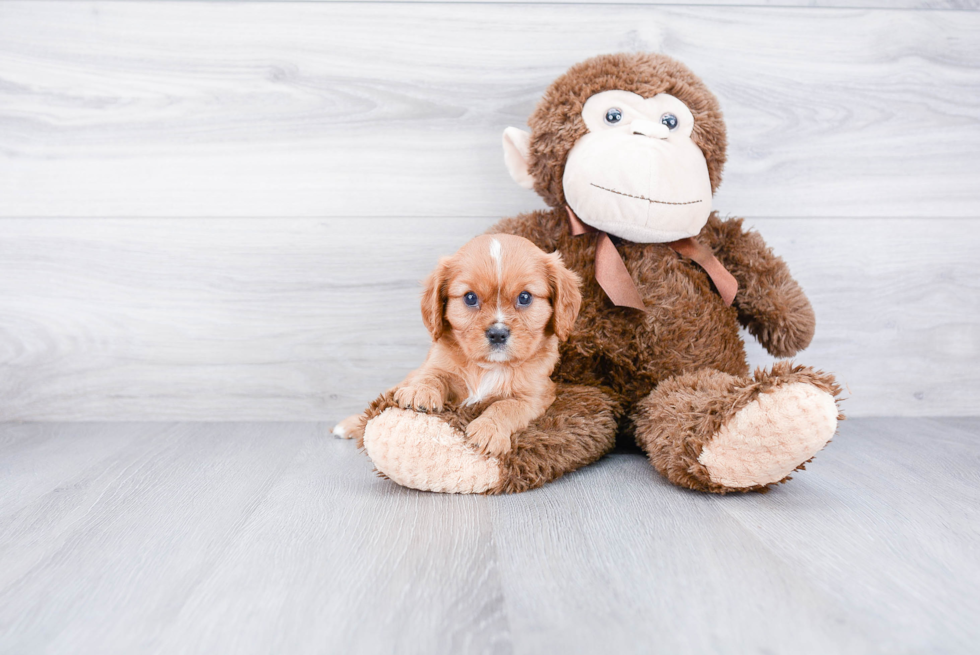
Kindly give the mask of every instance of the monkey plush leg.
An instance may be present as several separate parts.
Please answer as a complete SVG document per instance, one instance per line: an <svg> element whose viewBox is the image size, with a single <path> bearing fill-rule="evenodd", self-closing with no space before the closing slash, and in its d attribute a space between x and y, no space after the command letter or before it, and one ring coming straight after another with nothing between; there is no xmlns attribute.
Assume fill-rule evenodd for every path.
<svg viewBox="0 0 980 655"><path fill-rule="evenodd" d="M543 415L513 437L514 448L498 457L481 455L468 441L464 432L468 423L482 414L487 404L464 407L447 406L440 415L424 414L398 407L389 393L377 399L367 411L368 422L359 444L372 460L378 472L404 486L421 490L451 493L512 493L533 489L597 460L614 447L618 407L610 397L595 387L561 385L557 399Z"/></svg>
<svg viewBox="0 0 980 655"><path fill-rule="evenodd" d="M790 473L800 468L831 440L842 417L836 405L840 390L831 375L781 361L769 371L757 371L753 379L733 376L713 369L704 369L666 380L638 404L633 415L637 440L657 470L675 484L693 489L717 493L758 490L787 479Z"/></svg>

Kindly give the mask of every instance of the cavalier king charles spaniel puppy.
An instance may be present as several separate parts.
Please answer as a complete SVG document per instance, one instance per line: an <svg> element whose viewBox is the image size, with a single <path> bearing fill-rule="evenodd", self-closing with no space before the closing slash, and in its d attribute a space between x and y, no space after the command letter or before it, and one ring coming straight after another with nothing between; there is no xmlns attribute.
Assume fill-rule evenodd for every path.
<svg viewBox="0 0 980 655"><path fill-rule="evenodd" d="M422 299L422 316L433 342L424 364L393 389L395 401L401 408L440 413L447 403L470 405L492 400L488 407L466 427L467 440L481 453L498 457L512 449L512 435L526 428L531 421L541 416L555 400L556 385L550 378L559 358L558 344L569 337L581 304L580 278L564 266L558 253L546 254L527 239L513 235L499 234L479 236L462 247L454 256L443 258L425 281ZM347 418L333 429L333 433L344 438L358 437L363 431L363 414Z"/></svg>

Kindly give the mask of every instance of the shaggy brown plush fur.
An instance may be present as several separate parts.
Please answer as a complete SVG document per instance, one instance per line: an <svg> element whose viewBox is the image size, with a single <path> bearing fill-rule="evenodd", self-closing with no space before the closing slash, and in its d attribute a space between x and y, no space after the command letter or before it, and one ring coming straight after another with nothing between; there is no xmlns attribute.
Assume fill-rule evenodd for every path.
<svg viewBox="0 0 980 655"><path fill-rule="evenodd" d="M741 217L722 221L714 213L698 237L714 250L718 258L740 283L740 289L735 302L740 323L773 355L779 357L791 357L808 346L815 332L815 317L809 301L796 281L792 278L784 261L773 255L760 235L755 231L743 232Z"/></svg>
<svg viewBox="0 0 980 655"><path fill-rule="evenodd" d="M490 228L494 232L510 232L527 238L543 249L560 251L567 266L583 278L583 302L576 328L563 345L555 378L565 383L606 385L626 412L622 427L633 435L658 469L675 484L724 494L729 488L711 482L697 458L705 444L734 412L718 412L733 400L730 394L713 395L702 390L702 378L729 381L730 393L744 399L750 397L734 389L753 388L744 377L749 372L738 324L744 325L773 356L790 356L810 344L816 322L809 302L782 259L775 256L757 233L744 231L741 218L723 221L714 213L699 236L738 280L740 289L732 307L726 307L703 269L663 244L639 244L617 240L617 247L648 309L645 313L614 306L595 280L594 267L596 241L593 235L571 236L565 212L557 208L507 219ZM690 387L687 393L703 402L700 413L673 402L684 386ZM825 390L835 389L832 376L813 373L814 384ZM675 467L663 453L689 454L696 466L684 460ZM650 405L667 401L663 413L650 413ZM786 378L780 367L772 372L776 379ZM700 420L699 429L692 429L688 422ZM672 421L665 418L675 411L679 413ZM655 428L655 418L666 422Z"/></svg>
<svg viewBox="0 0 980 655"><path fill-rule="evenodd" d="M706 468L698 459L703 449L727 422L761 394L770 392L778 386L799 382L809 383L837 398L841 391L833 377L825 373L786 362L778 362L771 371L755 370L754 379L730 375L716 370L702 369L679 376L661 384L637 406L634 418L638 440L656 469L675 484L693 489L725 494L733 489L712 481ZM765 489L769 484L734 490L742 492ZM788 476L774 484L789 480Z"/></svg>
<svg viewBox="0 0 980 655"><path fill-rule="evenodd" d="M613 305L596 281L594 270L596 239L593 234L571 237L566 212L559 209L523 215L497 223L490 231L514 233L529 239L543 249L560 251L566 266L581 275L583 301L578 321L569 339L563 344L556 379L567 383L607 385L628 406L644 397L661 381L684 372L707 367L743 376L748 370L743 343L739 335L738 296L733 307L728 307L716 293L706 272L692 261L682 257L665 244L646 244L618 241L617 247L648 309L644 312ZM754 259L769 265L773 258L764 252L753 253Z"/></svg>
<svg viewBox="0 0 980 655"><path fill-rule="evenodd" d="M615 439L617 404L611 397L596 387L560 385L555 402L543 416L533 421L527 429L513 436L514 447L499 459L501 470L501 484L486 493L493 494L521 492L539 487L577 469L596 461L613 448ZM465 432L466 426L483 412L490 403L482 403L470 406L449 405L440 416L461 433ZM387 392L374 401L365 414L365 422L379 415L386 409L399 406L393 400L391 392ZM361 436L358 446L363 449L364 444Z"/></svg>
<svg viewBox="0 0 980 655"><path fill-rule="evenodd" d="M791 276L785 262L774 255L757 233L743 230L741 218L724 221L713 213L699 236L738 281L740 289L731 308L724 305L704 270L663 244L643 244L616 240L616 245L648 309L645 313L613 305L595 280L595 235L570 236L561 183L568 151L587 130L580 116L582 106L592 94L619 88L647 97L670 92L688 105L695 117L694 139L706 156L713 191L720 184L726 145L725 125L716 99L689 69L666 56L647 54L603 55L574 66L551 85L528 122L532 129L530 164L536 191L554 208L501 221L489 231L522 235L546 251L561 251L565 264L584 279L582 309L574 332L562 348L556 379L568 383L607 386L620 403L626 418L621 423L658 464L662 458L654 452L688 452L696 460L712 432L689 430L685 419L675 417L656 428L648 407L686 385L698 397L699 376L714 379L719 375L736 387L747 389L748 367L738 325L744 325L773 356L790 356L809 345L816 321L809 301ZM672 482L718 492L726 489L694 474L675 474L676 466L663 469ZM726 402L720 397L705 403L702 427L719 427L732 413L715 411ZM814 374L817 386L829 389L834 383L830 376ZM776 380L785 377L781 368L773 372Z"/></svg>
<svg viewBox="0 0 980 655"><path fill-rule="evenodd" d="M662 55L628 54L600 56L573 67L550 87L528 123L532 129L529 163L537 191L553 208L502 220L489 231L524 236L546 252L559 251L566 266L581 277L583 304L574 331L563 345L555 379L578 390L559 400L533 428L533 437L518 436L518 454L506 462L501 491L518 491L534 487L593 460L612 447L616 430L632 433L658 470L675 484L717 493L738 490L713 481L698 459L707 444L736 412L773 387L800 381L835 399L839 391L831 375L782 363L750 380L740 323L774 356L789 356L810 344L815 324L812 308L784 262L773 254L758 234L744 230L741 219L722 220L713 213L699 236L737 280L740 288L732 306L726 306L703 269L665 245L614 241L648 311L614 306L595 280L596 234L571 236L561 182L568 152L587 130L579 114L587 98L604 90L623 89L648 97L669 92L690 107L695 119L693 138L706 156L712 190L720 184L726 145L725 128L716 99L696 76L682 64ZM464 421L462 413L449 416L450 421Z"/></svg>

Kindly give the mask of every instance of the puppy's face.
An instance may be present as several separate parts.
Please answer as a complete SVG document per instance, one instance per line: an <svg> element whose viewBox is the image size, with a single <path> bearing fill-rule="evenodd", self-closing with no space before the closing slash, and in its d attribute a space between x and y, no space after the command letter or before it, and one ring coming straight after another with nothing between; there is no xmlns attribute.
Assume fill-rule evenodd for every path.
<svg viewBox="0 0 980 655"><path fill-rule="evenodd" d="M568 337L581 303L578 277L562 265L559 254L546 254L525 238L499 234L476 237L450 258L442 260L428 280L423 299L423 317L436 341L448 330L468 360L490 363L519 362L527 359L540 349L552 334L562 340Z"/></svg>

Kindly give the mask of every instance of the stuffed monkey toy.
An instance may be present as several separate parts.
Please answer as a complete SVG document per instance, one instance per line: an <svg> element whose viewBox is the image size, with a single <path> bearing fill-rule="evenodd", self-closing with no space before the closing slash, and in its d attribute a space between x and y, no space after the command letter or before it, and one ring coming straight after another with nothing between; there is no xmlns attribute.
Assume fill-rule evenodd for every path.
<svg viewBox="0 0 980 655"><path fill-rule="evenodd" d="M380 473L405 486L425 490L462 493L511 493L535 488L596 460L613 448L618 435L634 438L659 473L678 486L715 493L761 490L788 479L830 441L837 428L839 388L831 375L784 361L749 375L740 324L775 357L791 357L810 343L816 326L811 305L783 261L772 253L758 233L743 228L741 219L722 220L711 208L726 157L726 130L717 99L685 65L657 53L598 56L574 66L552 84L528 121L530 133L511 127L504 132L504 161L515 182L538 193L551 208L503 220L489 231L524 236L546 252L559 251L566 265L582 278L582 309L552 377L560 384L557 399L544 415L514 437L511 451L499 457L479 455L464 439L465 427L484 407L450 405L440 414L427 414L397 407L388 393L372 403L360 442Z"/></svg>

